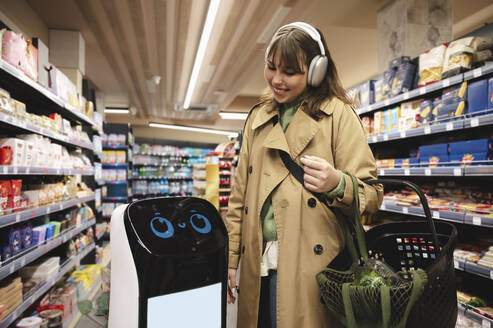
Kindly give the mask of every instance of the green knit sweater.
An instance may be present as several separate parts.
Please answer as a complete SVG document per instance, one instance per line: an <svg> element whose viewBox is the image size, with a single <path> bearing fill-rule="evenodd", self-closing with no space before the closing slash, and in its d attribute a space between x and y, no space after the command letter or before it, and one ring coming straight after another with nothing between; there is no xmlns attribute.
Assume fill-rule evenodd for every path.
<svg viewBox="0 0 493 328"><path fill-rule="evenodd" d="M274 213L272 205L272 192L265 201L262 207L260 216L262 221L262 229L264 242L277 240L277 232L274 217ZM303 100L303 96L301 96L289 103L281 104L279 121L284 132L285 132L294 115L301 104ZM338 185L332 190L325 194L328 199L341 198L344 196L345 184L345 180L342 174Z"/></svg>

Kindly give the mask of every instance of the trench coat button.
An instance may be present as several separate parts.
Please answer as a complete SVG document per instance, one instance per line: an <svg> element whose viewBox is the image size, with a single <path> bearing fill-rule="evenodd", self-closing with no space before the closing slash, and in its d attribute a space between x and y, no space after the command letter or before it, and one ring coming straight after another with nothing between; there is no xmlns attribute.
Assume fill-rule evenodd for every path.
<svg viewBox="0 0 493 328"><path fill-rule="evenodd" d="M314 249L314 253L318 255L321 255L323 252L323 246L319 244L318 244L316 245L315 245Z"/></svg>
<svg viewBox="0 0 493 328"><path fill-rule="evenodd" d="M250 165L248 170L250 174L251 174L253 170L252 165L251 167Z"/></svg>
<svg viewBox="0 0 493 328"><path fill-rule="evenodd" d="M248 214L248 207L245 207L245 214Z"/></svg>
<svg viewBox="0 0 493 328"><path fill-rule="evenodd" d="M313 208L316 207L316 202L315 197L314 199L313 197L308 200L308 205Z"/></svg>
<svg viewBox="0 0 493 328"><path fill-rule="evenodd" d="M245 252L245 246L242 246L242 248L241 253L244 254Z"/></svg>

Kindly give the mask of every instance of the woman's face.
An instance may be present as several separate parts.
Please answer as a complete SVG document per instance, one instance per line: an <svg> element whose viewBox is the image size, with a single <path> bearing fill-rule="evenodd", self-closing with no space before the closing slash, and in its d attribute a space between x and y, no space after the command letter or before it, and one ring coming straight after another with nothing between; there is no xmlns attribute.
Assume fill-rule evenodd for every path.
<svg viewBox="0 0 493 328"><path fill-rule="evenodd" d="M292 68L281 64L280 56L277 52L273 58L273 59L268 60L265 65L264 74L265 79L273 92L275 100L279 103L286 103L294 100L303 92L307 84L307 66L303 63L302 67L303 73L297 72Z"/></svg>

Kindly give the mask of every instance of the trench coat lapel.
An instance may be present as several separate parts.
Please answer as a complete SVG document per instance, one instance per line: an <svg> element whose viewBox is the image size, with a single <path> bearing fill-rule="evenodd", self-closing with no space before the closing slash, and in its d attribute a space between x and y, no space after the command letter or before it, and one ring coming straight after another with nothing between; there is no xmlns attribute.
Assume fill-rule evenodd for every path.
<svg viewBox="0 0 493 328"><path fill-rule="evenodd" d="M295 160L302 151L303 151L320 129L319 123L309 115L302 110L304 108L299 108L296 112L289 125L287 129L285 134L287 142L289 146L291 157Z"/></svg>

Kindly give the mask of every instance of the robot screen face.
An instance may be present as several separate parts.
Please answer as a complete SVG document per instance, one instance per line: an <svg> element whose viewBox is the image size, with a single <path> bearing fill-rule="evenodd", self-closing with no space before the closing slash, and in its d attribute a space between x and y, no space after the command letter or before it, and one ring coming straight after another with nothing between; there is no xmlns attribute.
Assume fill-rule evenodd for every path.
<svg viewBox="0 0 493 328"><path fill-rule="evenodd" d="M143 200L130 204L125 214L131 222L132 226L142 245L155 255L181 255L211 250L222 246L225 242L220 230L223 226L221 217L215 208L208 202L202 199L187 197L174 197L170 198L156 198Z"/></svg>

